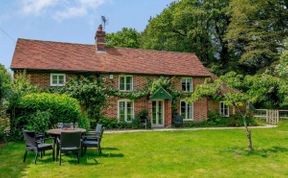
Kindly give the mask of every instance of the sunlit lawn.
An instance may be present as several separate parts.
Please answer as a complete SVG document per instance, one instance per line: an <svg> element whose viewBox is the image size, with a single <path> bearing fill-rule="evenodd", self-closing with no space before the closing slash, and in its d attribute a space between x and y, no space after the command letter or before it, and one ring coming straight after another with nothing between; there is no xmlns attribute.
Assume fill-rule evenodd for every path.
<svg viewBox="0 0 288 178"><path fill-rule="evenodd" d="M77 164L74 155L64 156L64 161L62 166L52 160L51 151L38 161L37 165L33 164L34 153L29 154L26 163L21 162L24 151L24 143L10 143L1 147L0 152L0 178L15 177L76 177L257 177L288 177L288 124L283 122L281 128L265 129L252 129L253 143L256 150L252 153L246 152L246 139L244 134L244 130L216 130L194 131L152 132L132 133L110 134L105 134L103 141L103 155L98 155L95 150L88 150L87 155L81 158L81 163Z"/></svg>

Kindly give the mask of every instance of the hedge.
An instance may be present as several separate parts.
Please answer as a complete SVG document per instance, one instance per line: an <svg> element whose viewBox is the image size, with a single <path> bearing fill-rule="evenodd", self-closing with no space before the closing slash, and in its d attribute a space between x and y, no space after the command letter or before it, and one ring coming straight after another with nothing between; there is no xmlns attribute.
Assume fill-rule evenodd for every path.
<svg viewBox="0 0 288 178"><path fill-rule="evenodd" d="M16 106L16 115L15 126L18 130L28 125L33 128L35 128L35 123L39 123L39 124L43 123L43 127L51 128L59 122L65 122L67 123L74 122L84 123L80 121L81 117L80 103L77 100L66 95L60 94L38 93L32 93L34 94L29 94L22 97L20 99ZM35 119L39 119L39 122L35 121Z"/></svg>

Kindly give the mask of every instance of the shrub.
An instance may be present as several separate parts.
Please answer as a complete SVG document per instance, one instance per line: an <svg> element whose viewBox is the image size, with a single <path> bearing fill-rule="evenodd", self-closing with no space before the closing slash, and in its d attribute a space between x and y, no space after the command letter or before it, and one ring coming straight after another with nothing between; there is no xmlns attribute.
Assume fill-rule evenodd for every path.
<svg viewBox="0 0 288 178"><path fill-rule="evenodd" d="M49 111L41 111L37 110L37 111L29 116L27 122L27 126L26 124L25 129L32 130L33 130L37 133L42 133L48 129L50 124L50 119L52 115Z"/></svg>
<svg viewBox="0 0 288 178"><path fill-rule="evenodd" d="M242 117L239 115L238 114L230 116L229 118L221 116L220 114L216 113L208 113L208 119L207 121L199 122L200 123L187 122L183 124L183 127L229 127L237 127L244 126ZM254 118L248 117L247 120L247 124L251 126L252 125L257 125L257 123Z"/></svg>
<svg viewBox="0 0 288 178"><path fill-rule="evenodd" d="M78 122L84 124L85 121L82 122L81 118L80 107L79 103L77 100L66 95L55 94L41 93L36 93L32 94L28 94L20 98L16 106L16 116L14 125L13 129L17 131L16 135L20 135L19 132L23 127L27 127L36 131L43 129L51 128L59 122ZM43 128L37 126L39 123Z"/></svg>
<svg viewBox="0 0 288 178"><path fill-rule="evenodd" d="M89 129L90 127L90 121L86 114L82 114L78 122L78 126L81 128Z"/></svg>
<svg viewBox="0 0 288 178"><path fill-rule="evenodd" d="M7 118L1 118L1 115L0 118L0 143L2 142L6 142L9 134L8 130L9 126L9 119Z"/></svg>
<svg viewBox="0 0 288 178"><path fill-rule="evenodd" d="M135 129L144 128L144 126L140 123L140 119L136 117L136 119L135 117L131 123L128 123L124 121L119 121L115 118L103 118L99 119L98 123L103 124L104 127L108 129L131 129L131 128Z"/></svg>

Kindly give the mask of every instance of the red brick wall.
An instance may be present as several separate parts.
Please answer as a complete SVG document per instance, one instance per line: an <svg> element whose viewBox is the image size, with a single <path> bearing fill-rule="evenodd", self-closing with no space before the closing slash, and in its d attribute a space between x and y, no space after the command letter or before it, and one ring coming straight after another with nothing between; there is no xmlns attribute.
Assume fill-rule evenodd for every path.
<svg viewBox="0 0 288 178"><path fill-rule="evenodd" d="M29 71L30 72L26 72L30 79L32 84L41 87L50 87L50 73ZM194 121L199 122L207 119L208 107L208 102L206 98L201 100L194 103ZM159 78L159 76L141 75L133 75L133 87L134 91L139 90L146 86L149 81L154 80ZM103 111L104 115L109 118L117 118L118 100L121 98L115 97L109 97L108 100L107 105ZM134 111L135 116L144 109L148 110L150 112L149 100L147 97L143 97L134 101ZM171 102L167 100L165 103L165 126L171 126L172 120L172 115ZM104 78L105 82L113 87L118 88L119 76L118 74L113 74L113 79L110 79L109 74L101 74L100 77ZM181 90L182 88L181 81L181 77L172 77L172 82L174 86L175 84L176 89ZM195 89L197 85L202 83L205 78L201 77L193 77L193 88ZM66 81L74 77L81 75L81 73L77 74L71 73L66 73ZM180 112L180 101L177 101L177 111ZM17 77L18 72L15 72L15 77ZM187 94L188 97L191 94ZM148 117L151 117L150 113Z"/></svg>
<svg viewBox="0 0 288 178"><path fill-rule="evenodd" d="M28 76L28 77L31 83L32 84L41 88L46 88L50 87L50 73L44 72L28 71L24 73ZM66 75L66 81L67 81L72 78L74 78L78 76L81 76L82 74L69 73L65 73ZM17 75L22 74L23 74L23 72L19 72L17 71L15 72L14 73L14 77L17 78ZM54 73L63 73L61 72L51 72Z"/></svg>

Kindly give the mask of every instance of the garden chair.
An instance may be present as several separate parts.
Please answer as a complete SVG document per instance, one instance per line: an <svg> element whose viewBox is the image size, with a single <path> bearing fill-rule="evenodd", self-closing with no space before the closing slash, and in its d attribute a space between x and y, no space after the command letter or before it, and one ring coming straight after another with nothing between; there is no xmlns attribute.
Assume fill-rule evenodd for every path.
<svg viewBox="0 0 288 178"><path fill-rule="evenodd" d="M63 131L64 132L61 132L60 140L58 137L58 142L57 159L58 157L58 151L60 151L60 160L59 164L61 165L62 159L62 153L71 152L72 152L76 153L77 157L77 161L79 164L79 158L81 150L81 132L69 131Z"/></svg>
<svg viewBox="0 0 288 178"><path fill-rule="evenodd" d="M57 128L62 129L69 128L73 128L74 126L74 124L72 123L57 123Z"/></svg>
<svg viewBox="0 0 288 178"><path fill-rule="evenodd" d="M98 151L99 155L100 154L102 153L101 146L101 142L104 130L104 128L102 124L97 124L95 131L89 132L88 132L86 136L83 137L82 146L82 150L84 149L86 154L87 148L88 147L96 147Z"/></svg>
<svg viewBox="0 0 288 178"><path fill-rule="evenodd" d="M173 116L173 122L174 126L179 127L183 126L183 117L181 115L177 114Z"/></svg>
<svg viewBox="0 0 288 178"><path fill-rule="evenodd" d="M26 146L25 151L24 158L23 162L25 162L27 155L28 151L33 151L36 153L34 163L36 164L39 152L41 154L41 158L44 151L48 150L52 150L53 152L53 161L54 159L54 151L53 144L49 144L45 143L45 140L51 139L54 140L51 138L44 138L42 135L39 139L34 131L23 130L24 141L25 141Z"/></svg>

